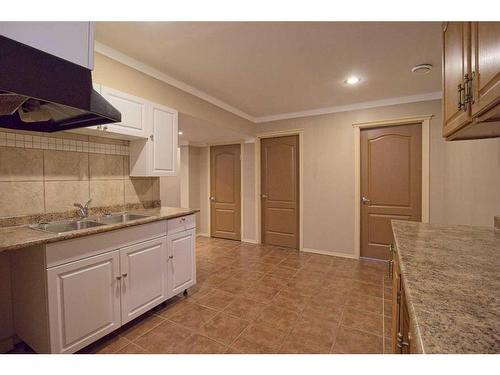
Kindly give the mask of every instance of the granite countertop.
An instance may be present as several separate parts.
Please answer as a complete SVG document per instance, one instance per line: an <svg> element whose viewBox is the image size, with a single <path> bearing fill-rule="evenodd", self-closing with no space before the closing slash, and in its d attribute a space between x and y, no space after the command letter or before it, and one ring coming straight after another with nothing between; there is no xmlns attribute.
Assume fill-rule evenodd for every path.
<svg viewBox="0 0 500 375"><path fill-rule="evenodd" d="M196 209L192 209L169 207L161 207L157 208L128 211L131 212L152 215L150 217L117 224L110 224L84 229L67 232L60 234L52 233L30 228L26 225L6 227L0 228L0 252L4 251L17 249L30 246L60 241L123 228L172 218L184 216L198 212L200 211Z"/></svg>
<svg viewBox="0 0 500 375"><path fill-rule="evenodd" d="M417 351L424 353L500 353L500 232L488 227L456 226L447 226L404 221L392 221L393 230L401 272L404 284L408 308Z"/></svg>

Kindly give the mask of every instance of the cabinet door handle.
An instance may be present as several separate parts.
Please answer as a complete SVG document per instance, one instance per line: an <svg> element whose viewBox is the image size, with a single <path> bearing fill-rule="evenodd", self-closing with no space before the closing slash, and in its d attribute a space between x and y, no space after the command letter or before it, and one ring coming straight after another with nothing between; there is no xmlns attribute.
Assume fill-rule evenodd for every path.
<svg viewBox="0 0 500 375"><path fill-rule="evenodd" d="M122 276L116 276L117 281L118 280L121 280Z"/></svg>
<svg viewBox="0 0 500 375"><path fill-rule="evenodd" d="M172 259L173 259L173 255L171 255L167 258Z"/></svg>
<svg viewBox="0 0 500 375"><path fill-rule="evenodd" d="M122 276L124 278L128 276L128 274L127 273L123 273Z"/></svg>
<svg viewBox="0 0 500 375"><path fill-rule="evenodd" d="M154 141L154 136L152 133L150 136L150 140L153 141Z"/></svg>

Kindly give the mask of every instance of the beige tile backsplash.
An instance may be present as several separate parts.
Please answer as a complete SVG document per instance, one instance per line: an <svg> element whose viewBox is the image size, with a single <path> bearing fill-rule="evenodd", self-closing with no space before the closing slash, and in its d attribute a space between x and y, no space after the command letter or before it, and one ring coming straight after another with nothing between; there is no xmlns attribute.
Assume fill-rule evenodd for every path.
<svg viewBox="0 0 500 375"><path fill-rule="evenodd" d="M18 216L69 211L74 209L73 203L86 201L92 199L91 207L118 205L148 202L152 200L159 200L159 178L130 178L128 172L128 141L61 133L49 136L56 139L56 149L32 148L33 144L15 143L0 145L0 217ZM69 141L70 148L73 141L81 142L83 146L75 145L74 151L64 150L65 141ZM83 147L89 144L98 144L101 146ZM57 144L62 144L63 149L57 149ZM25 131L18 134L27 134Z"/></svg>

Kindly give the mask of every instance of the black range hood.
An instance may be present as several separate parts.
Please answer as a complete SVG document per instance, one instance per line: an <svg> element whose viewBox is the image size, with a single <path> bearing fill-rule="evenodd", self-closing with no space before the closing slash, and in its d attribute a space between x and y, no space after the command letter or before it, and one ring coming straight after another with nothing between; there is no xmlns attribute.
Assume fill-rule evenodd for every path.
<svg viewBox="0 0 500 375"><path fill-rule="evenodd" d="M53 132L121 121L121 114L98 93L92 87L91 70L0 35L0 127L21 130L44 132Z"/></svg>

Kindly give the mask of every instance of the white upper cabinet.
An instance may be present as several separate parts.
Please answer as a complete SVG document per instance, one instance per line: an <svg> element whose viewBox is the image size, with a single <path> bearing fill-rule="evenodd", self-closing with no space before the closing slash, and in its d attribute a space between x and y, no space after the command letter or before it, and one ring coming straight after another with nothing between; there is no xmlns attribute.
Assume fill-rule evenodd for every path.
<svg viewBox="0 0 500 375"><path fill-rule="evenodd" d="M121 113L122 122L104 125L102 128L107 133L127 136L131 139L138 138L144 138L148 137L148 126L146 117L147 101L139 97L110 88L105 86L101 86L101 93L103 97Z"/></svg>
<svg viewBox="0 0 500 375"><path fill-rule="evenodd" d="M94 26L92 22L0 22L0 35L7 37L38 49L84 67L92 70L94 66Z"/></svg>
<svg viewBox="0 0 500 375"><path fill-rule="evenodd" d="M148 139L143 141L141 140L130 142L130 176L140 177L141 176L176 176L178 133L178 111L155 103L148 103L147 115L148 121L147 121L149 133Z"/></svg>

